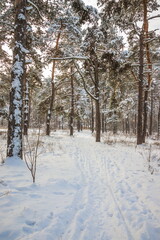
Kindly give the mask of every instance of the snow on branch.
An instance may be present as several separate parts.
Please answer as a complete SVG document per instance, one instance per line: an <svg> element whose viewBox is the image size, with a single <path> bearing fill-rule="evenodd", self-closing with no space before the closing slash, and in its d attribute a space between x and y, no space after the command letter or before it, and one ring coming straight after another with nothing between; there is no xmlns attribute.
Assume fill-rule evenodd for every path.
<svg viewBox="0 0 160 240"><path fill-rule="evenodd" d="M88 60L88 57L83 56L85 57L81 56L70 56L72 57L68 57L56 58L51 58L51 60Z"/></svg>
<svg viewBox="0 0 160 240"><path fill-rule="evenodd" d="M72 6L74 10L78 13L81 19L80 21L81 23L85 23L86 21L90 21L90 22L94 20L98 20L99 18L98 12L97 9L92 6L86 5L85 4L82 0L75 0L72 2Z"/></svg>
<svg viewBox="0 0 160 240"><path fill-rule="evenodd" d="M13 28L13 25L5 21L0 20L0 24L7 25L8 25L8 26ZM0 18L1 18L1 17L0 16Z"/></svg>

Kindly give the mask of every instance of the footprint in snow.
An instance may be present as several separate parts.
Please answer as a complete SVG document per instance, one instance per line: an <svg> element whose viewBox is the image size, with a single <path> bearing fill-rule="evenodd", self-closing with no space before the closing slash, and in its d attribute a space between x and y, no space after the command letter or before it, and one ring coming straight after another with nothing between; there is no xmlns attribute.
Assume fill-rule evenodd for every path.
<svg viewBox="0 0 160 240"><path fill-rule="evenodd" d="M7 186L7 184L2 180L0 180L0 184L4 185L2 186Z"/></svg>
<svg viewBox="0 0 160 240"><path fill-rule="evenodd" d="M27 226L28 227L24 226L23 229L24 232L27 233L33 233L33 229Z"/></svg>
<svg viewBox="0 0 160 240"><path fill-rule="evenodd" d="M32 228L36 223L36 221L30 220L26 220L25 223L26 224L23 228L23 231L26 233L33 233L34 231L34 229ZM27 226L26 227L26 225L27 225Z"/></svg>
<svg viewBox="0 0 160 240"><path fill-rule="evenodd" d="M58 195L66 195L62 192L53 192L53 194Z"/></svg>
<svg viewBox="0 0 160 240"><path fill-rule="evenodd" d="M36 221L31 220L27 220L25 221L26 225L30 226L34 226L36 223Z"/></svg>
<svg viewBox="0 0 160 240"><path fill-rule="evenodd" d="M30 194L29 196L32 198L40 198L40 195L36 194Z"/></svg>

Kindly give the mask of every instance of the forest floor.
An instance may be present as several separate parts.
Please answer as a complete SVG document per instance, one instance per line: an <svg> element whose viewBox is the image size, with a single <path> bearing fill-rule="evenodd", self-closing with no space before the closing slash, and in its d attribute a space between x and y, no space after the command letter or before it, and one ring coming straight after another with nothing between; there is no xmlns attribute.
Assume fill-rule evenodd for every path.
<svg viewBox="0 0 160 240"><path fill-rule="evenodd" d="M36 181L33 185L31 175L24 162L18 159L8 159L5 164L1 164L0 169L0 240L160 240L160 151L157 146L145 145L136 147L135 144L118 143L107 139L108 143L96 143L94 137L87 131L76 133L74 137L68 136L68 132L57 131L52 133L51 137L41 136L38 152ZM31 132L29 141L32 148L36 138L34 132ZM1 134L1 152L6 141Z"/></svg>

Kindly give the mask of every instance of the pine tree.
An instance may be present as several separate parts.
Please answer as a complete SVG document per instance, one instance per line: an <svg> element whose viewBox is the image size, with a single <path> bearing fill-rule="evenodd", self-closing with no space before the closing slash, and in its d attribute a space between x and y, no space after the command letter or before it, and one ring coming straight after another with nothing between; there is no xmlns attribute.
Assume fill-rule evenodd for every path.
<svg viewBox="0 0 160 240"><path fill-rule="evenodd" d="M139 45L139 73L137 76L137 72L134 71L134 76L136 76L138 84L139 92L138 97L139 95L138 102L139 102L138 107L138 117L137 130L138 128L137 135L137 143L139 144L145 141L146 132L147 128L147 113L148 109L147 105L148 100L148 96L152 80L152 62L150 52L150 48L149 44L150 38L150 34L148 28L148 12L152 12L152 11L157 9L158 5L157 1L150 1L143 0L139 1L135 0L130 2L124 0L116 1L111 0L106 2L99 0L98 2L102 8L101 13L102 11L102 24L108 23L113 21L114 24L119 27L122 31L126 31L130 39L134 40L134 36L138 36L140 44ZM138 27L138 22L143 22L142 28ZM143 68L145 67L140 65L144 64L143 65L147 64L147 69ZM147 70L147 75L144 74L144 70Z"/></svg>
<svg viewBox="0 0 160 240"><path fill-rule="evenodd" d="M59 62L58 64L56 58L61 58L61 62L65 61L66 56L71 58L77 55L77 51L81 38L81 33L79 21L78 17L76 16L71 8L67 6L65 2L63 2L59 1L62 3L57 2L57 11L55 16L54 17L54 21L49 22L48 34L47 34L49 39L48 43L48 45L52 47L47 52L48 57L46 58L52 59L52 66L51 87L52 91L51 92L50 100L50 104L49 108L47 112L46 123L46 134L50 136L50 132L51 128L50 127L52 114L54 106L55 96L55 80L56 68L58 68ZM50 57L48 54L51 54ZM53 48L53 44L55 45Z"/></svg>
<svg viewBox="0 0 160 240"><path fill-rule="evenodd" d="M13 59L13 63L11 77L11 81L10 104L10 108L9 117L8 132L7 155L7 156L11 157L14 156L22 158L22 133L23 111L23 84L25 77L25 66L26 44L26 24L27 26L26 17L26 0L17 0L14 2L15 14L15 23L14 30L15 28L14 37L14 44Z"/></svg>

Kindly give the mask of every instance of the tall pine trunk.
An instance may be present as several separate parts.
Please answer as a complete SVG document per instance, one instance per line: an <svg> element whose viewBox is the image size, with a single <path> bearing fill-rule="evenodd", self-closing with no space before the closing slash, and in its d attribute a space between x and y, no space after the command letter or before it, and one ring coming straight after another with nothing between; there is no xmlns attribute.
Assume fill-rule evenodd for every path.
<svg viewBox="0 0 160 240"><path fill-rule="evenodd" d="M81 130L81 122L79 117L78 116L77 123L77 129L79 133Z"/></svg>
<svg viewBox="0 0 160 240"><path fill-rule="evenodd" d="M151 99L150 112L150 120L149 133L150 137L152 135L153 121L153 90L151 90Z"/></svg>
<svg viewBox="0 0 160 240"><path fill-rule="evenodd" d="M135 113L134 118L134 131L133 131L136 136L137 132L137 115Z"/></svg>
<svg viewBox="0 0 160 240"><path fill-rule="evenodd" d="M24 99L24 135L28 135L29 121L29 114L30 110L29 97L30 99L29 92L29 83L28 79L25 79L25 84Z"/></svg>
<svg viewBox="0 0 160 240"><path fill-rule="evenodd" d="M53 107L55 96L55 84L54 80L55 68L55 62L56 64L55 60L53 60L52 71L52 76L51 89L51 93L50 104L49 108L47 112L46 125L46 135L48 135L49 137L50 133L50 126L52 113Z"/></svg>
<svg viewBox="0 0 160 240"><path fill-rule="evenodd" d="M73 132L74 128L73 129L74 119L74 86L73 71L73 67L71 67L71 104L70 119L70 136L73 136Z"/></svg>
<svg viewBox="0 0 160 240"><path fill-rule="evenodd" d="M51 93L50 104L49 108L47 112L46 123L46 135L50 136L50 129L51 119L53 108L55 97L55 72L56 64L56 60L53 60L52 71L51 86ZM61 22L60 30L59 31L56 42L55 51L56 49L56 55L59 47L59 43L61 35L61 31L63 27Z"/></svg>
<svg viewBox="0 0 160 240"><path fill-rule="evenodd" d="M142 121L143 109L143 62L144 64L143 57L144 52L143 39L143 31L140 36L140 43L139 60L139 71L138 88L138 109L137 126L137 144L142 144L143 142L143 125Z"/></svg>
<svg viewBox="0 0 160 240"><path fill-rule="evenodd" d="M105 119L104 112L102 112L102 118L101 116L102 120L102 133L106 132L105 131Z"/></svg>
<svg viewBox="0 0 160 240"><path fill-rule="evenodd" d="M147 70L148 70L147 77L147 83L145 87L144 102L144 110L143 127L143 142L145 142L146 133L147 129L147 125L148 109L148 100L149 90L151 85L152 79L152 66L150 54L149 39L149 28L148 19L147 12L148 14L147 5L148 1L147 0L143 0L144 19L143 24L144 29L145 45L146 52Z"/></svg>
<svg viewBox="0 0 160 240"><path fill-rule="evenodd" d="M143 143L145 143L145 139L147 130L147 125L148 111L148 87L147 85L144 93L144 107L143 112L144 110L143 115L143 132L142 136L143 140Z"/></svg>
<svg viewBox="0 0 160 240"><path fill-rule="evenodd" d="M159 99L159 103L158 116L158 122L157 126L158 136L158 140L160 137L160 101Z"/></svg>
<svg viewBox="0 0 160 240"><path fill-rule="evenodd" d="M93 134L94 131L94 110L93 99L91 99L91 109L92 107L91 112L91 130Z"/></svg>
<svg viewBox="0 0 160 240"><path fill-rule="evenodd" d="M94 71L95 77L95 96L96 98L95 103L96 119L96 142L100 142L101 140L101 121L100 106L100 101L99 97L100 99L99 84L98 68L98 62L99 61L95 60L95 67Z"/></svg>
<svg viewBox="0 0 160 240"><path fill-rule="evenodd" d="M7 152L7 156L11 157L14 156L22 158L22 138L23 116L23 86L25 75L25 61L26 49L25 50L26 43L26 0L16 0L14 1L15 11L15 16L14 39L13 62L13 64L11 74L11 80L10 103L9 116L8 127L8 131Z"/></svg>

